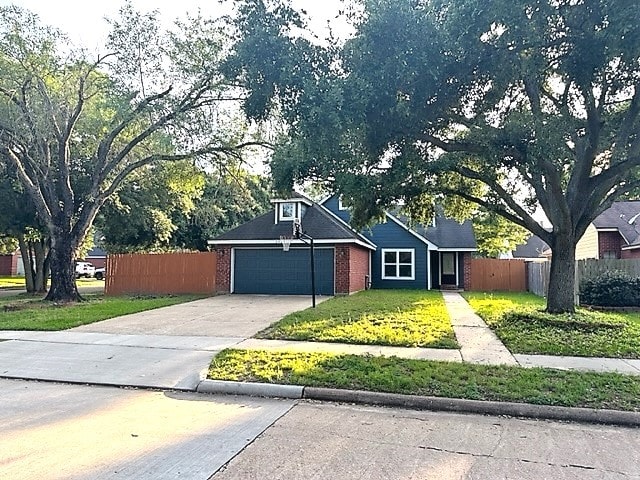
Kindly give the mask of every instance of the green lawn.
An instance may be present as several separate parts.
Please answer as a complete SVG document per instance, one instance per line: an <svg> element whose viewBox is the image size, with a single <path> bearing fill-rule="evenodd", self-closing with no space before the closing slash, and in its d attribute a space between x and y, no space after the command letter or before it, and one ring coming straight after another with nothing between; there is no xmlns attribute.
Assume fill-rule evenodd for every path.
<svg viewBox="0 0 640 480"><path fill-rule="evenodd" d="M413 346L443 348L458 348L445 305L439 292L419 290L368 290L349 296L332 298L318 305L316 309L311 308L288 315L278 322L258 334L258 338L318 341L401 346Z"/></svg>
<svg viewBox="0 0 640 480"><path fill-rule="evenodd" d="M1 276L0 277L0 288L24 287L25 283L24 277Z"/></svg>
<svg viewBox="0 0 640 480"><path fill-rule="evenodd" d="M462 294L472 307L496 333L512 353L624 358L640 358L640 313L611 313L591 311L580 307L575 314L552 315L543 312L545 300L532 294L514 293L486 293L466 292Z"/></svg>
<svg viewBox="0 0 640 480"><path fill-rule="evenodd" d="M537 368L533 369L508 366L489 366L407 359L316 353L297 353L254 350L225 350L215 357L210 366L208 378L214 379L300 385L469 399L520 402L537 404L640 411L640 378L626 375L576 372Z"/></svg>
<svg viewBox="0 0 640 480"><path fill-rule="evenodd" d="M68 305L57 305L24 295L9 297L0 299L0 330L44 330L48 331L61 330L95 322L118 316L191 301L202 297L196 296L125 297L105 297L96 294L85 295L87 301Z"/></svg>
<svg viewBox="0 0 640 480"><path fill-rule="evenodd" d="M19 276L15 277L5 276L0 276L0 288L25 288L25 281L24 277ZM77 281L77 287L104 287L104 281L97 280L94 278L78 278Z"/></svg>

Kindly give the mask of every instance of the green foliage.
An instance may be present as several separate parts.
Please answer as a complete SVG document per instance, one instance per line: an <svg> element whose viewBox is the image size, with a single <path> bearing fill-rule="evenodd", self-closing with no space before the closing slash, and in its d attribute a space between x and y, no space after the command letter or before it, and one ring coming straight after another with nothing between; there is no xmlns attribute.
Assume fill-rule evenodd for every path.
<svg viewBox="0 0 640 480"><path fill-rule="evenodd" d="M202 196L195 201L193 210L187 215L181 215L176 221L177 229L171 240L171 244L180 248L203 251L207 250L207 241L222 233L250 220L270 209L270 184L265 177L250 174L241 168L228 168L223 171L206 175L204 188Z"/></svg>
<svg viewBox="0 0 640 480"><path fill-rule="evenodd" d="M108 252L145 251L152 251L165 249L171 246L171 241L177 229L179 219L193 212L196 207L196 203L203 193L205 185L205 173L188 160L178 162L146 166L131 174L125 183L103 208L98 223L98 227L104 238L102 242Z"/></svg>
<svg viewBox="0 0 640 480"><path fill-rule="evenodd" d="M464 363L442 362L381 357L264 351L260 350L225 350L213 358L207 378L227 380L287 384L321 387L479 400L521 402L543 405L614 409L640 411L640 378L611 373L591 373L505 366L487 366Z"/></svg>
<svg viewBox="0 0 640 480"><path fill-rule="evenodd" d="M420 290L368 290L346 297L337 297L321 303L316 308L290 314L257 335L262 338L321 341L346 343L443 348L458 348L451 325L449 316L440 293Z"/></svg>
<svg viewBox="0 0 640 480"><path fill-rule="evenodd" d="M582 304L589 305L612 307L640 307L640 278L631 276L622 271L606 272L595 278L583 281L580 287L580 300Z"/></svg>
<svg viewBox="0 0 640 480"><path fill-rule="evenodd" d="M63 34L41 24L37 16L16 6L0 7L0 138L0 163L12 166L17 179L32 203L38 220L51 241L51 287L47 299L70 301L79 299L74 285L72 262L102 206L135 171L167 161L196 160L210 166L223 167L228 163L237 164L245 147L260 143L249 141L246 124L232 113L241 92L224 78L220 69L229 39L219 24L197 16L178 22L170 32L163 28L156 13L142 14L126 4L111 24L111 32L105 49L111 53L95 58L83 50L75 48ZM147 210L159 237L166 236L172 220L166 211L152 206ZM182 186L173 185L173 191L182 191L182 209L191 201Z"/></svg>
<svg viewBox="0 0 640 480"><path fill-rule="evenodd" d="M576 313L552 314L541 311L545 300L530 294L517 294L503 293L489 294L465 292L463 295L472 307L495 332L512 353L623 358L640 358L640 315L633 313L608 313L579 309Z"/></svg>
<svg viewBox="0 0 640 480"><path fill-rule="evenodd" d="M508 253L514 250L518 245L523 244L530 235L528 231L522 227L511 222L493 212L481 211L473 217L473 226L474 232L478 246L478 252L484 256L498 259L500 255Z"/></svg>

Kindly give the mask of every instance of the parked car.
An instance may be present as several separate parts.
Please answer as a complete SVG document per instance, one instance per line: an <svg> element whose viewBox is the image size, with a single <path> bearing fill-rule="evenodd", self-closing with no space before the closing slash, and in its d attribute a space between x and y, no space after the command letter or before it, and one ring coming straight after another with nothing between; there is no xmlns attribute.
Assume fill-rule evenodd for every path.
<svg viewBox="0 0 640 480"><path fill-rule="evenodd" d="M103 268L99 268L95 269L95 275L94 275L97 280L104 280L104 279L106 275L106 270L103 266Z"/></svg>
<svg viewBox="0 0 640 480"><path fill-rule="evenodd" d="M93 277L95 274L95 267L91 263L87 262L76 262L75 271L76 278L84 277L89 278Z"/></svg>

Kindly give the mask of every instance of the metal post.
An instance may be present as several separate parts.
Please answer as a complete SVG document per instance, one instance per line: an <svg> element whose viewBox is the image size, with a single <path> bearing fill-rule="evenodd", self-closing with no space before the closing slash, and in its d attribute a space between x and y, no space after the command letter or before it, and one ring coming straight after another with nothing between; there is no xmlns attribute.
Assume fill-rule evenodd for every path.
<svg viewBox="0 0 640 480"><path fill-rule="evenodd" d="M311 277L312 299L312 308L316 308L316 300L315 277L315 272L314 249L314 239L310 237L310 250L311 272Z"/></svg>

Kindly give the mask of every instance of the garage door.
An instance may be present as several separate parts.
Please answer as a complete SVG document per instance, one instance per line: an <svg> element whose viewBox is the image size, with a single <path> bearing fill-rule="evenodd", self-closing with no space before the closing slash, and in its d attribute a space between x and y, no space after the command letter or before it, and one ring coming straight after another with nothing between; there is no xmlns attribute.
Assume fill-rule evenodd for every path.
<svg viewBox="0 0 640 480"><path fill-rule="evenodd" d="M277 249L252 249L236 248L234 252L234 293L273 294L297 294L302 295L311 294L310 258L308 248L292 248L287 252ZM314 253L315 257L316 283L316 293L323 295L334 295L334 248L316 248Z"/></svg>

